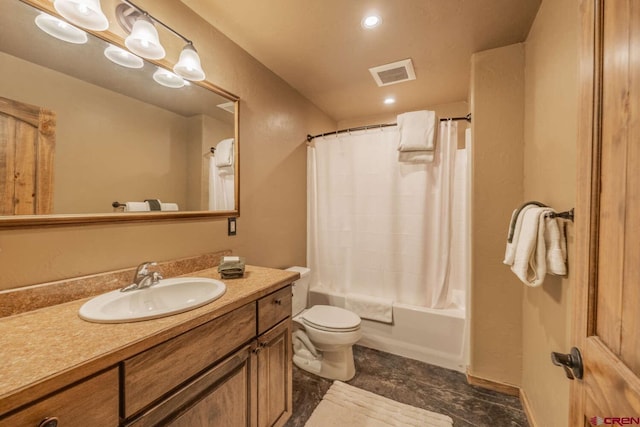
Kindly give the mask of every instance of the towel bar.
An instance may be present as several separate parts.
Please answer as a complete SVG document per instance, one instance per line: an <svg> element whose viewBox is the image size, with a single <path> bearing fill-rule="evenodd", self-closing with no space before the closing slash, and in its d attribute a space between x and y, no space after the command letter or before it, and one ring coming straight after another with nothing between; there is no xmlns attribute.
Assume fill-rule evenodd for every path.
<svg viewBox="0 0 640 427"><path fill-rule="evenodd" d="M568 211L552 213L548 214L547 217L555 218L559 218L568 220L572 222L574 222L574 208L573 208Z"/></svg>

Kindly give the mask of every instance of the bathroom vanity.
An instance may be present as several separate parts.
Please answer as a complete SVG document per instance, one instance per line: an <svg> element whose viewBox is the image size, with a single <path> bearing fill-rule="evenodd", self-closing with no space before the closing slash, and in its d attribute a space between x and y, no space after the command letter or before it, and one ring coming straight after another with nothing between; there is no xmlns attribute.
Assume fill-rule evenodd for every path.
<svg viewBox="0 0 640 427"><path fill-rule="evenodd" d="M205 306L177 315L135 323L105 324L89 323L77 317L78 308L87 300L74 301L0 319L0 360L0 426L81 426L281 426L290 418L292 405L291 358L291 284L299 274L280 270L248 266L244 278L224 281L228 289L223 297ZM220 278L214 268L193 273L188 276Z"/></svg>

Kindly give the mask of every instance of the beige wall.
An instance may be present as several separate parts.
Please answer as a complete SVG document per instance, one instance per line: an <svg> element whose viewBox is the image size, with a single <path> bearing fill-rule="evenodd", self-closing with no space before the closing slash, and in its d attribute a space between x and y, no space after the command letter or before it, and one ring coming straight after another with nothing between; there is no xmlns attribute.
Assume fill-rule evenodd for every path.
<svg viewBox="0 0 640 427"><path fill-rule="evenodd" d="M306 255L306 134L334 128L335 123L278 77L179 2L172 0L139 0L136 4L148 10L161 20L189 36L197 47L209 80L241 97L240 154L240 203L241 215L237 222L238 236L227 237L227 219L178 221L140 224L4 229L0 231L0 289L15 287L52 280L131 266L145 260L165 260L229 248L246 257L249 263L274 267L285 267L296 264L304 266ZM103 7L106 11L112 2L103 0ZM177 58L179 52L170 52L171 57ZM112 28L118 25L112 20Z"/></svg>
<svg viewBox="0 0 640 427"><path fill-rule="evenodd" d="M471 109L473 115L471 228L472 232L470 341L470 360L469 373L473 376L515 386L520 386L522 363L522 304L523 286L503 263L506 234L512 210L522 203L523 185L523 150L524 48L522 43L474 54L472 58Z"/></svg>
<svg viewBox="0 0 640 427"><path fill-rule="evenodd" d="M0 52L0 65L4 78L0 80L0 96L52 110L57 117L54 185L54 213L106 213L113 212L112 201L141 201L147 198L158 198L164 201L178 203L183 209L186 201L186 162L185 135L189 122L185 117L157 107Z"/></svg>
<svg viewBox="0 0 640 427"><path fill-rule="evenodd" d="M575 206L576 149L578 102L577 68L578 50L578 24L579 12L577 0L555 0L551 2L543 2L525 44L525 105L524 198L541 201L559 210L567 210ZM532 416L538 426L565 425L568 419L570 382L560 368L551 365L549 355L551 351L569 352L572 345L570 340L571 298L574 283L571 273L574 237L572 224L568 224L569 276L565 278L547 276L542 287L525 289L523 304L523 361L522 388L529 402Z"/></svg>

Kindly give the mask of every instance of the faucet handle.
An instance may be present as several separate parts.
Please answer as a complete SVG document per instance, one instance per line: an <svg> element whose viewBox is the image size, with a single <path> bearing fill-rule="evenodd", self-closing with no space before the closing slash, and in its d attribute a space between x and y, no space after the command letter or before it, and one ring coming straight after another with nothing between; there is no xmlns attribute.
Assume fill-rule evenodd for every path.
<svg viewBox="0 0 640 427"><path fill-rule="evenodd" d="M148 267L157 265L157 262L151 261L147 261L138 265L136 269L136 275L143 275L148 274Z"/></svg>

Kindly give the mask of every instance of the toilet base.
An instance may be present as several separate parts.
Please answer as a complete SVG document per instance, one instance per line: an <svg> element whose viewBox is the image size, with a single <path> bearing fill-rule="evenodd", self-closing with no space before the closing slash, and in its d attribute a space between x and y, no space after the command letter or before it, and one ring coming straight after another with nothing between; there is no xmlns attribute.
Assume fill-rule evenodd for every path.
<svg viewBox="0 0 640 427"><path fill-rule="evenodd" d="M349 346L336 351L323 351L321 356L317 358L299 354L294 354L293 361L296 366L308 372L325 378L334 380L347 381L351 379L355 376L355 367L353 355L352 346Z"/></svg>

